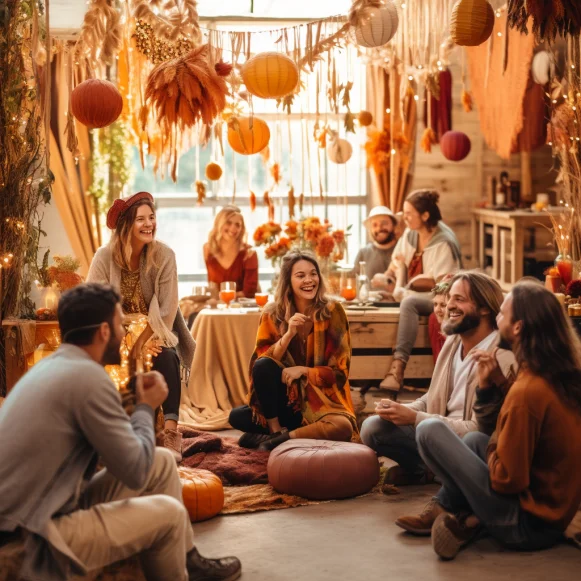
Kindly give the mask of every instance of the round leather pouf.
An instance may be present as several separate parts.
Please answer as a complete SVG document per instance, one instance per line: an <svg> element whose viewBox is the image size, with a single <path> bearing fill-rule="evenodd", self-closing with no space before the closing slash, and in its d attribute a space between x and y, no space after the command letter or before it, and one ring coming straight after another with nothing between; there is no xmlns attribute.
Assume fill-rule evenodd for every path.
<svg viewBox="0 0 581 581"><path fill-rule="evenodd" d="M347 442L307 439L291 439L271 451L267 468L269 483L279 492L315 500L341 499L356 496L370 491L379 481L379 464L376 454L365 445Z"/></svg>

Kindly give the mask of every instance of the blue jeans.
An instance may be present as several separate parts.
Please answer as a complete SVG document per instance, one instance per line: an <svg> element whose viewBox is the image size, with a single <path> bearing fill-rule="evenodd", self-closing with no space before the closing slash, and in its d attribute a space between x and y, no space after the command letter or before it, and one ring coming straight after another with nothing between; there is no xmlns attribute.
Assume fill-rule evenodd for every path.
<svg viewBox="0 0 581 581"><path fill-rule="evenodd" d="M425 470L425 465L419 454L416 439L416 430L414 426L397 426L391 422L376 415L369 417L362 423L360 435L363 443L375 451L378 455L387 457L397 462L401 468L412 474L422 474Z"/></svg>
<svg viewBox="0 0 581 581"><path fill-rule="evenodd" d="M486 452L490 436L479 432L470 432L462 440L442 420L430 418L420 423L416 431L419 453L427 465L443 484L435 498L445 509L453 513L469 511L475 514L489 533L504 545L512 549L535 550L551 547L562 539L564 533L522 509L517 495L503 495L492 490L489 469L486 459Z"/></svg>

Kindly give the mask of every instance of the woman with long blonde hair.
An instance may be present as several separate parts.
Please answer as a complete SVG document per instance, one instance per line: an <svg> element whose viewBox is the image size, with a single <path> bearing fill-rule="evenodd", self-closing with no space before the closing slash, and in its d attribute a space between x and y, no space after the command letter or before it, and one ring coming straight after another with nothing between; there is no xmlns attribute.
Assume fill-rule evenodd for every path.
<svg viewBox="0 0 581 581"><path fill-rule="evenodd" d="M181 435L177 430L181 390L180 364L187 370L191 368L195 344L178 307L178 281L175 254L169 247L155 239L156 229L156 215L153 197L149 192L140 192L126 199L118 199L109 210L107 216L107 225L113 232L110 243L97 250L87 277L87 282L109 283L121 294L124 314L140 314L147 317L147 326L138 338L130 354L131 359L139 357L147 347L155 355L153 369L158 371L164 376L169 392L163 407L165 425L164 436L164 445L171 450L177 462L181 461Z"/></svg>
<svg viewBox="0 0 581 581"><path fill-rule="evenodd" d="M246 242L246 231L243 217L239 208L228 204L217 213L213 227L209 234L208 242L204 246L204 257L207 269L209 282L219 285L223 282L231 281L236 282L237 296L253 298L258 288L258 261L256 253Z"/></svg>
<svg viewBox="0 0 581 581"><path fill-rule="evenodd" d="M307 438L348 441L356 427L355 415L348 380L351 351L349 327L343 307L328 296L318 263L312 254L295 250L284 257L274 303L266 307L260 321L256 345L250 364L251 382L248 405L233 409L228 420L232 426L245 432L238 443L244 447L270 450L290 438Z"/></svg>

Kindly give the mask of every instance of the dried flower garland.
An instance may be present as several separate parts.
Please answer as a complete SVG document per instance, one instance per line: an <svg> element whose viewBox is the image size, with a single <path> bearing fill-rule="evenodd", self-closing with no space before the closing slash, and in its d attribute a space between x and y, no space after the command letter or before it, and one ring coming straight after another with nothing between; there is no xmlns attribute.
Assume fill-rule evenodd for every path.
<svg viewBox="0 0 581 581"><path fill-rule="evenodd" d="M528 22L532 17L532 32L539 42L545 40L552 42L558 35L578 37L581 32L581 3L577 0L508 0L508 25L528 35Z"/></svg>
<svg viewBox="0 0 581 581"><path fill-rule="evenodd" d="M164 40L155 35L153 25L141 20L137 20L133 36L136 48L154 64L158 64L185 55L195 47L192 41L182 37L173 42Z"/></svg>

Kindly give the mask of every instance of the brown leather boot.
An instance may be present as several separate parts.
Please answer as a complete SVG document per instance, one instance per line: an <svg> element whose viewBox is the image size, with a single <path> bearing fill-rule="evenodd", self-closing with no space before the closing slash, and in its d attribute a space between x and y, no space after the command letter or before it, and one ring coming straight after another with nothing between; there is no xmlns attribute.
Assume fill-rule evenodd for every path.
<svg viewBox="0 0 581 581"><path fill-rule="evenodd" d="M404 375L406 364L403 360L397 359L393 359L390 369L385 379L381 382L379 388L391 391L399 391L403 387Z"/></svg>
<svg viewBox="0 0 581 581"><path fill-rule="evenodd" d="M434 483L434 475L430 470L426 469L418 473L411 473L404 470L398 465L391 466L386 472L383 483L385 485L401 486L416 485L424 485Z"/></svg>
<svg viewBox="0 0 581 581"><path fill-rule="evenodd" d="M433 524L439 515L447 512L435 499L431 499L429 503L424 508L422 512L418 515L403 516L398 518L395 522L396 525L412 534L420 536L429 536L431 533Z"/></svg>

